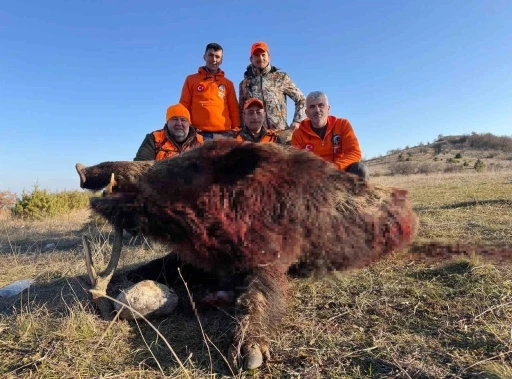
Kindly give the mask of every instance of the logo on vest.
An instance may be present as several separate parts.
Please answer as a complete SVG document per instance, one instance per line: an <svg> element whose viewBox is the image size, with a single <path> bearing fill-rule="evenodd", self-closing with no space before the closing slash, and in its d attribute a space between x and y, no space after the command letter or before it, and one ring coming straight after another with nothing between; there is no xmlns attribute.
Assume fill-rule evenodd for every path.
<svg viewBox="0 0 512 379"><path fill-rule="evenodd" d="M334 145L339 145L340 143L340 138L341 138L339 134L335 134L332 138L331 140Z"/></svg>
<svg viewBox="0 0 512 379"><path fill-rule="evenodd" d="M199 86L198 84L197 90L201 92L204 91L205 87L201 84Z"/></svg>
<svg viewBox="0 0 512 379"><path fill-rule="evenodd" d="M313 145L311 144L306 144L304 148L304 149L308 151L312 151L313 149Z"/></svg>

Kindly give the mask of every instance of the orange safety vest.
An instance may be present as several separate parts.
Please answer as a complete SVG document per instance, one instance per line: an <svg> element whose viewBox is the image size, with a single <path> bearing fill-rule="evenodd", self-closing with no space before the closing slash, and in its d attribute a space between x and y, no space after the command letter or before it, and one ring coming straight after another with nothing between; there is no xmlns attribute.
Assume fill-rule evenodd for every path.
<svg viewBox="0 0 512 379"><path fill-rule="evenodd" d="M155 160L161 160L173 157L182 153L183 152L200 145L203 143L203 137L197 134L194 129L191 135L189 132L189 135L182 145L180 146L167 136L165 129L155 131L152 133L155 139L155 149L156 155Z"/></svg>
<svg viewBox="0 0 512 379"><path fill-rule="evenodd" d="M277 133L272 130L266 130L264 135L256 142L259 143L277 143L278 137ZM241 142L246 141L253 142L255 141L251 138L244 138L243 134L248 134L244 127L241 132L239 132L235 138L236 140Z"/></svg>

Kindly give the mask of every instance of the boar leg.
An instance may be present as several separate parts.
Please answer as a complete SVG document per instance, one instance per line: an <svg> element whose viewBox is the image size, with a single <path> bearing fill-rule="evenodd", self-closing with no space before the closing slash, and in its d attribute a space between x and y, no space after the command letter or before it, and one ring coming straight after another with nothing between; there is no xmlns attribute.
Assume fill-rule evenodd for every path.
<svg viewBox="0 0 512 379"><path fill-rule="evenodd" d="M237 322L234 333L234 338L228 354L228 361L235 372L241 368L245 370L257 368L270 359L269 344L269 338L276 330L286 312L286 301L287 285L286 270L276 265L272 265L257 269L247 277L246 289L239 297L236 304Z"/></svg>
<svg viewBox="0 0 512 379"><path fill-rule="evenodd" d="M102 274L98 274L95 269L93 264L91 244L89 238L83 235L84 251L87 271L89 276L92 288L89 291L99 310L103 318L109 320L113 319L113 304L105 297L107 288L118 265L119 260L122 248L122 242L123 228L118 222L114 226L114 240L112 248L111 257L107 267Z"/></svg>

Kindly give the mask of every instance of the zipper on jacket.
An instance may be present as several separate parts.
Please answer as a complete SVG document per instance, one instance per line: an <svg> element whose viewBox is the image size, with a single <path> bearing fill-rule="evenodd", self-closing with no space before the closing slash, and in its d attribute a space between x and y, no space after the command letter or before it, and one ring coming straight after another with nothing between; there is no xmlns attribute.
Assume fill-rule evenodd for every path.
<svg viewBox="0 0 512 379"><path fill-rule="evenodd" d="M264 97L263 86L263 77L261 73L260 74L260 87L262 99L263 102L265 107L265 111L267 124L267 128L271 129L270 128L270 124L268 116L268 110L267 112L266 102Z"/></svg>

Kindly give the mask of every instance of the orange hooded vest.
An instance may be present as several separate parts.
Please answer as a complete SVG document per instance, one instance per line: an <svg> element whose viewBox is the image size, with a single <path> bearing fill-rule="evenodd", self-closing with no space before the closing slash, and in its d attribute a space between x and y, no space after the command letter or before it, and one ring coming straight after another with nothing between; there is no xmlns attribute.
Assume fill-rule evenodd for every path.
<svg viewBox="0 0 512 379"><path fill-rule="evenodd" d="M152 133L155 139L155 160L161 160L173 157L178 155L185 151L190 149L203 143L203 137L199 135L194 131L190 134L181 146L181 147L169 138L168 137L165 132L165 129L155 131Z"/></svg>
<svg viewBox="0 0 512 379"><path fill-rule="evenodd" d="M189 111L191 115L191 123L197 130L207 132L222 132L240 129L240 118L237 98L233 83L225 77L224 71L220 70L215 74L210 73L203 67L199 67L198 73L187 76L181 92L180 103L184 105Z"/></svg>
<svg viewBox="0 0 512 379"><path fill-rule="evenodd" d="M340 170L345 170L353 163L358 162L362 159L362 155L359 144L351 125L347 119L337 118L334 116L328 116L328 122L325 134L323 140L313 131L309 117L302 121L299 128L293 133L291 143L295 148L308 150L326 160L334 163Z"/></svg>

